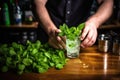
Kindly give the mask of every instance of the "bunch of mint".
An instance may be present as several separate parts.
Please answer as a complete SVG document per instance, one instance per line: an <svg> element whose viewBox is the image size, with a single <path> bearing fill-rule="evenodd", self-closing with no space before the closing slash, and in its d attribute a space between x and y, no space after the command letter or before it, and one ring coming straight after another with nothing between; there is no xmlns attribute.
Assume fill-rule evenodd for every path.
<svg viewBox="0 0 120 80"><path fill-rule="evenodd" d="M49 46L48 43L44 44L40 44L42 43L38 40L34 43L33 43L29 41L27 41L26 45L18 44L20 43L13 42L10 44L1 44L0 47L0 71L5 72L10 71L12 70L21 75L22 73L27 72L35 72L42 73L46 72L49 68L54 67L57 69L62 69L67 62L68 59L65 57L64 52L63 50L55 49Z"/></svg>
<svg viewBox="0 0 120 80"><path fill-rule="evenodd" d="M84 28L85 24L86 23L82 23L75 27L76 26L73 26L69 28L67 24L64 23L62 26L61 24L59 29L62 31L59 33L59 36L66 36L68 39L73 40L77 37L81 36L82 29Z"/></svg>

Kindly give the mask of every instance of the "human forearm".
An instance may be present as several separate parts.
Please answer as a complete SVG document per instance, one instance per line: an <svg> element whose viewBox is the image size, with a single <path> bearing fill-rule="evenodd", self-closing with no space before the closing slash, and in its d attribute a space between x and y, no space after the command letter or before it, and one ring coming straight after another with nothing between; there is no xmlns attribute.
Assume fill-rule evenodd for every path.
<svg viewBox="0 0 120 80"><path fill-rule="evenodd" d="M50 18L50 17L45 6L45 5L47 1L48 0L35 0L36 10L38 17L38 18L40 22L40 24L42 27L47 33L48 34L49 34L51 29L49 28L56 28L54 24Z"/></svg>
<svg viewBox="0 0 120 80"><path fill-rule="evenodd" d="M95 43L97 36L98 32L97 34L97 28L103 23L111 16L112 12L113 4L113 0L98 0L99 3L101 3L101 5L95 14L90 17L89 18L85 23L85 26L82 33L81 38L82 42L81 45L83 48L93 45Z"/></svg>
<svg viewBox="0 0 120 80"><path fill-rule="evenodd" d="M108 19L111 15L112 14L112 10L113 10L113 0L98 0L99 2L102 2L102 3L98 9L97 12L87 20L90 22L90 21L93 21L96 22L97 28ZM102 2L103 1L103 2Z"/></svg>

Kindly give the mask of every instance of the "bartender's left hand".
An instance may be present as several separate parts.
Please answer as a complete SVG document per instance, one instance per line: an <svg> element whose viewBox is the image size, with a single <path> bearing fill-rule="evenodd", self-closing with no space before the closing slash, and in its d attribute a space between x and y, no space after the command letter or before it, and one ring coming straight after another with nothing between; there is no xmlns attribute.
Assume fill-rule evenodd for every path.
<svg viewBox="0 0 120 80"><path fill-rule="evenodd" d="M87 21L86 20L85 26L82 33L81 38L82 43L81 41L81 47L85 48L91 46L95 43L97 36L97 29L98 25L95 21L91 20Z"/></svg>
<svg viewBox="0 0 120 80"><path fill-rule="evenodd" d="M49 45L50 45L55 48L58 49L65 49L66 48L65 41L66 43L65 38L66 37L58 36L58 35L60 31L59 29L54 29L49 35L49 40L48 41Z"/></svg>

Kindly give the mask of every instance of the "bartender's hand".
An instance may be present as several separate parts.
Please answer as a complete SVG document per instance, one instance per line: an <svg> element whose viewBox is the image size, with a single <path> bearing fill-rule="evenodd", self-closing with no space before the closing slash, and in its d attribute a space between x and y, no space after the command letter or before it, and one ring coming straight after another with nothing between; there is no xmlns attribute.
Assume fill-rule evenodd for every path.
<svg viewBox="0 0 120 80"><path fill-rule="evenodd" d="M81 44L81 47L85 48L91 46L95 43L97 36L97 29L98 25L95 21L91 20L93 21L87 21L85 24L85 29L84 27L81 37L81 42L82 40Z"/></svg>
<svg viewBox="0 0 120 80"><path fill-rule="evenodd" d="M63 37L58 36L58 34L60 31L60 29L54 28L55 29L51 29L51 30L48 35L49 35L49 38L48 43L53 47L57 49L65 49L66 47L65 42L65 38Z"/></svg>

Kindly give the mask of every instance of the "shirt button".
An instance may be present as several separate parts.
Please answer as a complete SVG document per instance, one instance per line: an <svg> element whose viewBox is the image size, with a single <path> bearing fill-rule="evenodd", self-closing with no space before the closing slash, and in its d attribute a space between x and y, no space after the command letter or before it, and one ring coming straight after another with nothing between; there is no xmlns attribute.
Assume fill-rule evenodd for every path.
<svg viewBox="0 0 120 80"><path fill-rule="evenodd" d="M68 23L68 20L65 20L66 23Z"/></svg>
<svg viewBox="0 0 120 80"><path fill-rule="evenodd" d="M70 2L72 1L68 1L68 4L72 3Z"/></svg>
<svg viewBox="0 0 120 80"><path fill-rule="evenodd" d="M67 14L70 14L70 11L67 11Z"/></svg>

